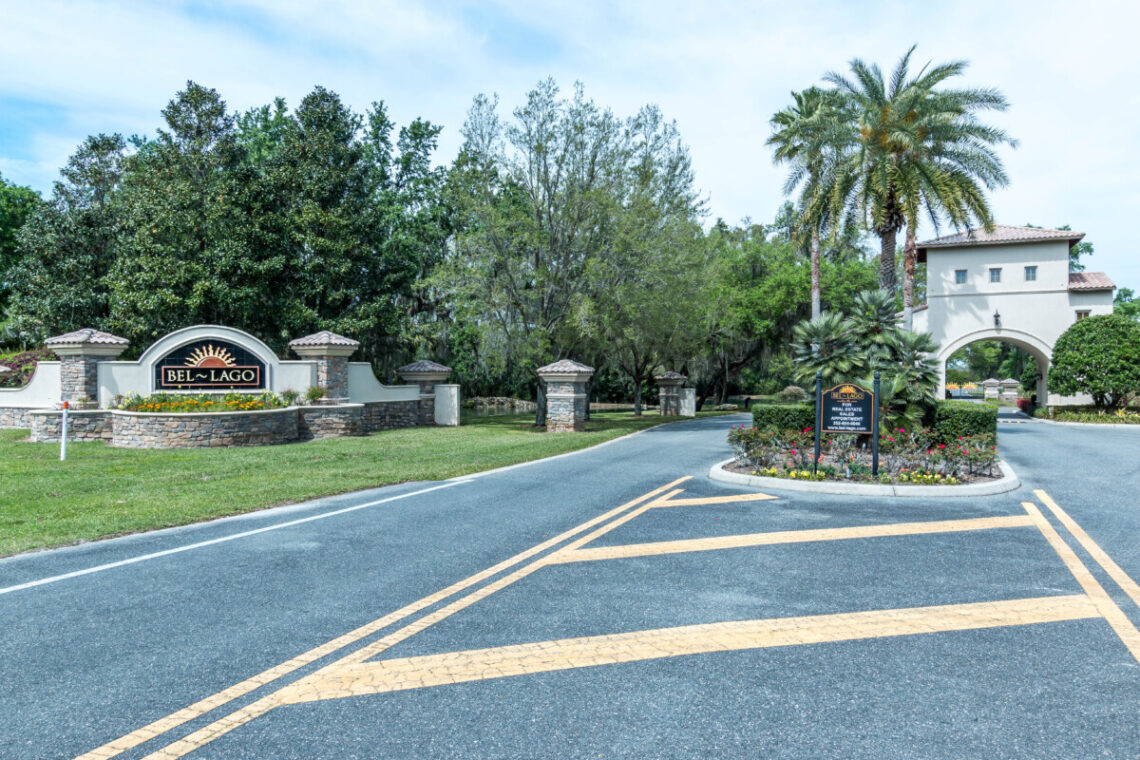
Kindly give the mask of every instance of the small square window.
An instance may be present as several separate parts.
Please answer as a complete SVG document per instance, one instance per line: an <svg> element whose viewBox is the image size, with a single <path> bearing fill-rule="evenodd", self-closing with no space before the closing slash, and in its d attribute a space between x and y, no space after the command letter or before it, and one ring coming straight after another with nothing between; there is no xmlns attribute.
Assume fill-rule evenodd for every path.
<svg viewBox="0 0 1140 760"><path fill-rule="evenodd" d="M955 270L955 284L961 285L966 283L967 279L967 270L963 269Z"/></svg>
<svg viewBox="0 0 1140 760"><path fill-rule="evenodd" d="M992 283L1001 283L1001 268L992 268L988 271L990 276L989 281Z"/></svg>
<svg viewBox="0 0 1140 760"><path fill-rule="evenodd" d="M1037 277L1037 266L1025 266L1025 281L1036 281Z"/></svg>
<svg viewBox="0 0 1140 760"><path fill-rule="evenodd" d="M1089 317L1090 315L1090 310L1077 310L1076 313L1076 321L1080 321Z"/></svg>

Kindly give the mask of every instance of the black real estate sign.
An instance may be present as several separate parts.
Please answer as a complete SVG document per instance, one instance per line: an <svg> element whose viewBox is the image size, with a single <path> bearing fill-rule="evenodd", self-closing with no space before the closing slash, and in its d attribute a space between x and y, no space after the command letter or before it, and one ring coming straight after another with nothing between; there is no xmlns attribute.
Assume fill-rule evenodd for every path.
<svg viewBox="0 0 1140 760"><path fill-rule="evenodd" d="M818 425L821 433L832 433L869 434L874 432L874 392L850 383L844 383L822 392L819 414Z"/></svg>

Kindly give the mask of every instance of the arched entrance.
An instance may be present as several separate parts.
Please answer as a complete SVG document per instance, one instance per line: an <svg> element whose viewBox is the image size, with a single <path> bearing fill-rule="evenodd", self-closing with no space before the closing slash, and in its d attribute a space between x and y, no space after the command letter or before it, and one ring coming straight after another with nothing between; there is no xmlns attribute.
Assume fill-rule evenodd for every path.
<svg viewBox="0 0 1140 760"><path fill-rule="evenodd" d="M946 390L946 375L947 361L955 352L975 342L992 340L1008 343L1028 353L1036 361L1038 378L1036 391L1039 403L1046 404L1049 397L1047 377L1051 356L1051 347L1040 338L1030 333L1021 330L998 328L984 328L963 335L952 341L942 344L937 355L939 374L938 398L944 398Z"/></svg>

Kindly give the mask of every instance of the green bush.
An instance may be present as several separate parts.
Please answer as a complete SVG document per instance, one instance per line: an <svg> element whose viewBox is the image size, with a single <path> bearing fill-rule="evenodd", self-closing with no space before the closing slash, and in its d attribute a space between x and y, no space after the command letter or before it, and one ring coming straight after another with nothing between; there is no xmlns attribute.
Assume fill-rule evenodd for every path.
<svg viewBox="0 0 1140 760"><path fill-rule="evenodd" d="M939 442L946 443L962 438L988 433L996 435L998 411L994 406L957 401L940 401L935 404L933 427Z"/></svg>
<svg viewBox="0 0 1140 760"><path fill-rule="evenodd" d="M795 385L789 385L776 394L777 399L782 402L804 402L807 398L807 393L803 388Z"/></svg>
<svg viewBox="0 0 1140 760"><path fill-rule="evenodd" d="M1119 315L1101 315L1077 321L1056 341L1052 357L1052 364L1048 377L1050 391L1066 395L1085 393L1090 394L1099 410L1123 407L1131 395L1140 391L1140 324Z"/></svg>
<svg viewBox="0 0 1140 760"><path fill-rule="evenodd" d="M815 427L815 412L814 405L805 404L787 405L756 404L752 406L754 425L758 430L803 430Z"/></svg>

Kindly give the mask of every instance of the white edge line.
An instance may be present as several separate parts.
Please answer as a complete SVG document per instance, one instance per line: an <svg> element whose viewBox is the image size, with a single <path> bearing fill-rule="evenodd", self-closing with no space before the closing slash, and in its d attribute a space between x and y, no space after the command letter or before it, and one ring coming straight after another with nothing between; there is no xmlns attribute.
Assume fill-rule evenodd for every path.
<svg viewBox="0 0 1140 760"><path fill-rule="evenodd" d="M221 543L339 515L399 500L466 483L472 481L464 479L453 479L442 484L411 492L400 494L382 499L276 524L143 555L24 583L0 589L0 595L111 569Z"/></svg>

